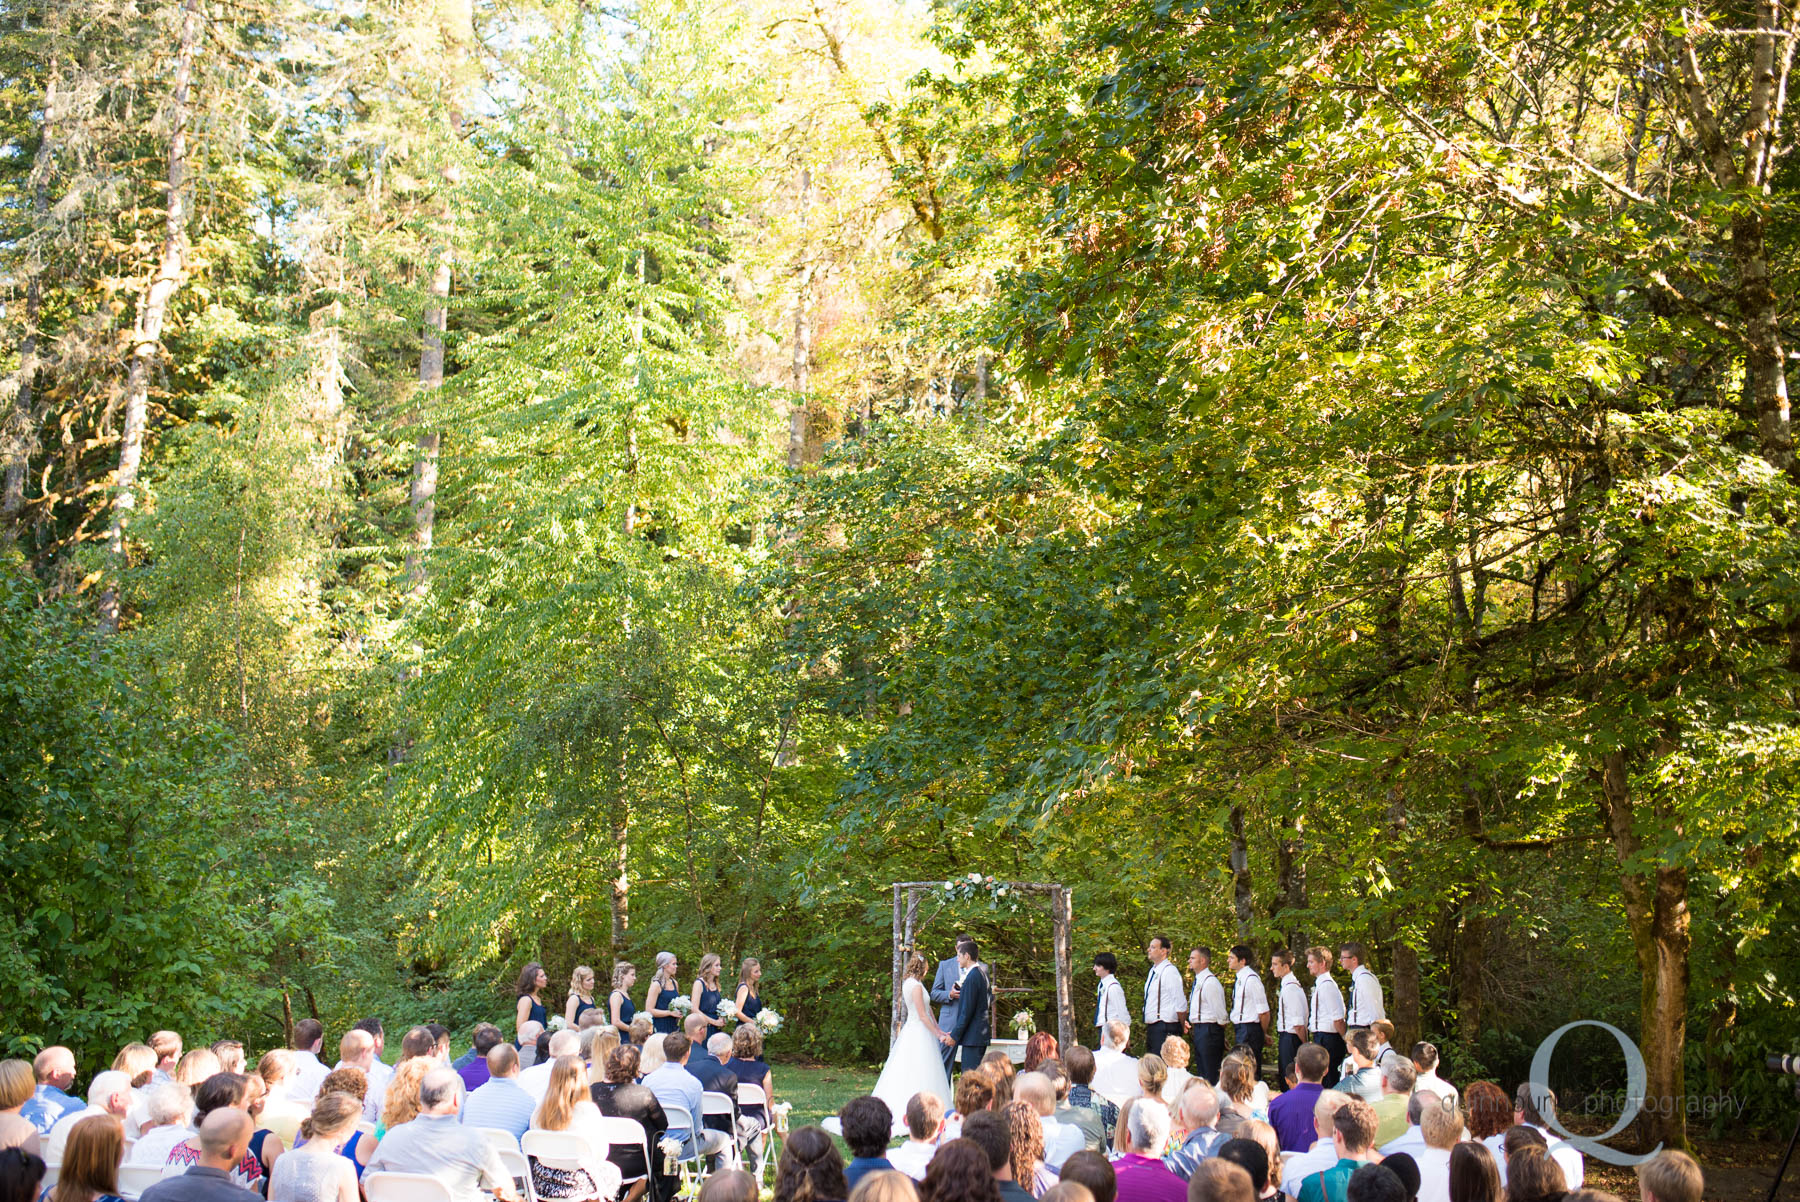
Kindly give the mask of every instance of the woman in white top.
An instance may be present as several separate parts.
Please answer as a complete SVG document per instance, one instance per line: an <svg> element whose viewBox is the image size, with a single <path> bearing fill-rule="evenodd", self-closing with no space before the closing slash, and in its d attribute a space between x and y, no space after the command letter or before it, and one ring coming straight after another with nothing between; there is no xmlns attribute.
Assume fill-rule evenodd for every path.
<svg viewBox="0 0 1800 1202"><path fill-rule="evenodd" d="M339 1152L362 1116L361 1102L347 1094L335 1092L321 1094L308 1117L300 1124L299 1135L303 1143L279 1157L272 1171L268 1194L269 1202L358 1202L359 1194L355 1165Z"/></svg>
<svg viewBox="0 0 1800 1202"><path fill-rule="evenodd" d="M602 1129L602 1113L591 1099L585 1065L577 1056L559 1057L552 1067L545 1094L532 1119L532 1130L575 1133L587 1142L587 1153L579 1158L579 1167L552 1166L534 1158L531 1162L534 1197L545 1200L613 1199L618 1195L623 1181L619 1167L607 1158L609 1143Z"/></svg>
<svg viewBox="0 0 1800 1202"><path fill-rule="evenodd" d="M1189 1062L1190 1052L1187 1041L1178 1035L1166 1037L1159 1054L1166 1065L1168 1076L1161 1092L1162 1100L1172 1107L1176 1105L1192 1076L1187 1067Z"/></svg>

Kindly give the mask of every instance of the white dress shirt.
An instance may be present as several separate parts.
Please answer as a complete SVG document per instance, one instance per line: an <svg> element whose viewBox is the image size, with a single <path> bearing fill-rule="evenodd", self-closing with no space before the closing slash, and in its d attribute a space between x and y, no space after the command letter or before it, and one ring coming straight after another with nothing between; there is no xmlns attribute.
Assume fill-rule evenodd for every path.
<svg viewBox="0 0 1800 1202"><path fill-rule="evenodd" d="M1376 1020L1386 1018L1381 985L1373 972L1365 965L1359 965L1351 977L1351 994L1347 1024L1351 1027L1366 1027Z"/></svg>
<svg viewBox="0 0 1800 1202"><path fill-rule="evenodd" d="M316 1098L320 1087L331 1070L310 1050L294 1050L294 1070L289 1086L289 1096L292 1100L310 1106Z"/></svg>
<svg viewBox="0 0 1800 1202"><path fill-rule="evenodd" d="M550 1075L554 1067L554 1059L522 1070L516 1078L517 1084L537 1102L541 1102L547 1092Z"/></svg>
<svg viewBox="0 0 1800 1202"><path fill-rule="evenodd" d="M1248 965L1244 965L1238 972L1235 979L1233 1001L1231 1014L1233 1023L1255 1023L1260 1021L1260 1015L1269 1010L1264 984L1256 971Z"/></svg>
<svg viewBox="0 0 1800 1202"><path fill-rule="evenodd" d="M923 1181L930 1161L937 1151L939 1145L915 1140L909 1137L901 1146L888 1152L886 1157L895 1169L905 1174L916 1182Z"/></svg>
<svg viewBox="0 0 1800 1202"><path fill-rule="evenodd" d="M1317 1139L1306 1152L1286 1155L1281 1158L1281 1174L1280 1191L1297 1199L1304 1181L1311 1175L1329 1170L1337 1164L1338 1158L1333 1139Z"/></svg>
<svg viewBox="0 0 1800 1202"><path fill-rule="evenodd" d="M1197 976L1189 1002L1188 1018L1191 1023L1205 1023L1222 1024L1227 1021L1228 1010L1222 985L1210 968L1203 968Z"/></svg>
<svg viewBox="0 0 1800 1202"><path fill-rule="evenodd" d="M1506 1181L1506 1160L1504 1148L1504 1131L1488 1137L1480 1141L1484 1146L1488 1147L1497 1165L1501 1184L1504 1189Z"/></svg>
<svg viewBox="0 0 1800 1202"><path fill-rule="evenodd" d="M1453 1102L1459 1100L1459 1092L1455 1086L1438 1076L1435 1067L1431 1070L1420 1074L1416 1077L1415 1090L1424 1090L1435 1093L1440 1097Z"/></svg>
<svg viewBox="0 0 1800 1202"><path fill-rule="evenodd" d="M126 1157L124 1163L135 1165L146 1165L161 1168L166 1166L170 1153L174 1147L197 1134L194 1129L179 1123L174 1123L152 1128L142 1133Z"/></svg>
<svg viewBox="0 0 1800 1202"><path fill-rule="evenodd" d="M58 1164L62 1161L64 1148L74 1125L85 1118L109 1113L104 1107L90 1104L81 1110L69 1112L57 1120L48 1134L41 1139L41 1156L47 1163Z"/></svg>
<svg viewBox="0 0 1800 1202"><path fill-rule="evenodd" d="M1582 1189L1585 1178L1585 1157L1576 1147L1544 1127L1533 1125L1533 1129L1537 1130L1546 1139L1550 1156L1562 1169L1570 1191Z"/></svg>
<svg viewBox="0 0 1800 1202"><path fill-rule="evenodd" d="M1138 1081L1138 1058L1106 1049L1100 1049L1095 1051L1096 1071L1090 1087L1094 1092L1113 1100L1137 1096L1141 1091Z"/></svg>
<svg viewBox="0 0 1800 1202"><path fill-rule="evenodd" d="M1383 1157L1400 1153L1406 1153L1414 1157L1415 1162L1426 1146L1420 1125L1408 1125L1404 1133L1378 1148Z"/></svg>
<svg viewBox="0 0 1800 1202"><path fill-rule="evenodd" d="M1312 988L1309 1028L1314 1034L1322 1033L1337 1034L1336 1021L1347 1020L1347 1012L1341 990L1334 978L1328 974L1317 978Z"/></svg>
<svg viewBox="0 0 1800 1202"><path fill-rule="evenodd" d="M1097 990L1097 1006L1096 1027L1102 1030L1112 1021L1131 1022L1127 1000L1122 985L1115 976L1109 974L1100 981Z"/></svg>
<svg viewBox="0 0 1800 1202"><path fill-rule="evenodd" d="M1277 1021L1277 1031L1282 1034L1291 1034L1296 1026L1305 1026L1308 1022L1308 1001L1305 991L1294 974L1290 971L1282 980L1280 985Z"/></svg>
<svg viewBox="0 0 1800 1202"><path fill-rule="evenodd" d="M1166 959L1153 966L1146 980L1144 994L1144 1022L1149 1023L1157 1022L1170 1023L1179 1022L1185 993L1180 972L1171 961ZM1161 1049L1150 1049L1157 1052Z"/></svg>
<svg viewBox="0 0 1800 1202"><path fill-rule="evenodd" d="M1064 1123L1052 1117L1040 1117L1040 1124L1043 1130L1044 1154L1044 1164L1054 1171L1059 1171L1064 1161L1072 1154L1083 1149L1085 1145L1085 1137L1080 1128L1071 1123Z"/></svg>
<svg viewBox="0 0 1800 1202"><path fill-rule="evenodd" d="M1449 1170L1451 1150L1426 1147L1412 1154L1422 1176L1416 1202L1450 1202L1449 1185Z"/></svg>
<svg viewBox="0 0 1800 1202"><path fill-rule="evenodd" d="M333 1072L348 1067L354 1067L363 1071L368 1082L368 1086L363 1103L363 1117L366 1122L378 1123L385 1098L385 1085L378 1089L376 1083L374 1064L380 1062L374 1060L368 1068L350 1063L340 1059L333 1068ZM290 1146L292 1141L283 1141Z"/></svg>

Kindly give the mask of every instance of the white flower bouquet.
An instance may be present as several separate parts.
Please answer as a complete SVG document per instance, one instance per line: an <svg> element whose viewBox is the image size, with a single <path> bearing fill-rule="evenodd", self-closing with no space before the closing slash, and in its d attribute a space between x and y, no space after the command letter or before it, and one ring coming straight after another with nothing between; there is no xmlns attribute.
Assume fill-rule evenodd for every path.
<svg viewBox="0 0 1800 1202"><path fill-rule="evenodd" d="M1011 1024L1017 1033L1020 1039L1024 1039L1036 1031L1035 1018L1029 1010L1022 1010L1012 1015Z"/></svg>
<svg viewBox="0 0 1800 1202"><path fill-rule="evenodd" d="M719 1002L717 1006L717 1017L723 1022L729 1022L738 1018L738 1010L734 1001L726 999Z"/></svg>
<svg viewBox="0 0 1800 1202"><path fill-rule="evenodd" d="M569 1025L564 1016L559 1014L551 1017L546 1025L546 1030L552 1033L567 1029Z"/></svg>
<svg viewBox="0 0 1800 1202"><path fill-rule="evenodd" d="M672 1176L678 1172L680 1156L682 1146L681 1141L670 1138L665 1138L658 1142L658 1149L663 1157L663 1175Z"/></svg>
<svg viewBox="0 0 1800 1202"><path fill-rule="evenodd" d="M684 1018L694 1010L692 999L685 995L681 995L671 1001L667 1008L678 1017Z"/></svg>
<svg viewBox="0 0 1800 1202"><path fill-rule="evenodd" d="M783 1024L782 1016L777 1012L768 1008L764 1008L759 1012L754 1020L765 1036L778 1033L781 1029Z"/></svg>

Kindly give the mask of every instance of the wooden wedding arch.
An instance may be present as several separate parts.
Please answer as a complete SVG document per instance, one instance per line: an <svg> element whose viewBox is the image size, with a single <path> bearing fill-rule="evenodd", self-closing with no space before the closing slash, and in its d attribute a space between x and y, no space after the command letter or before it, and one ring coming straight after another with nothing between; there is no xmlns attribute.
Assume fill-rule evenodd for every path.
<svg viewBox="0 0 1800 1202"><path fill-rule="evenodd" d="M1059 1045L1069 1046L1076 1030L1072 988L1072 897L1069 888L1058 883L996 882L1021 895L1046 899L1050 907L1055 965L1055 984ZM943 881L917 882L898 882L892 885L893 937L890 1042L897 1036L904 1017L901 992L907 955L914 949L920 896L943 891ZM1028 991L997 986L993 986L989 1020L991 1033L995 1033L997 1000L1000 993Z"/></svg>

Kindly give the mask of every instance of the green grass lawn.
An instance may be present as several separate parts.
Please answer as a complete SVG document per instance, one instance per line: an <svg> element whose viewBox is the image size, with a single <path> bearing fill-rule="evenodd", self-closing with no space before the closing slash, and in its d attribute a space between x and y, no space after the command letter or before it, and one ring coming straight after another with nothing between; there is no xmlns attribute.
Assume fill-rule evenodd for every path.
<svg viewBox="0 0 1800 1202"><path fill-rule="evenodd" d="M866 1094L874 1087L880 1071L874 1067L805 1066L792 1064L774 1063L772 1067L777 1100L790 1102L794 1107L789 1119L790 1129L817 1123L836 1112L849 1099Z"/></svg>

